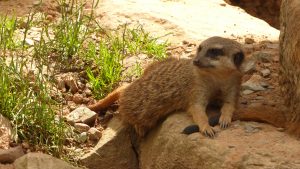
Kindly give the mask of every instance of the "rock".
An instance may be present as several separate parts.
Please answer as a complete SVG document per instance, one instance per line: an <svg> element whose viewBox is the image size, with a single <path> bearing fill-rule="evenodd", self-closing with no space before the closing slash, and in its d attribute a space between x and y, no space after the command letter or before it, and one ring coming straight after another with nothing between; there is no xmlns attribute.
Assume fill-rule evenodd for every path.
<svg viewBox="0 0 300 169"><path fill-rule="evenodd" d="M149 133L145 139L143 139L140 145L140 169L147 169L193 169L206 168L204 169L215 168L242 168L253 169L260 168L264 169L271 168L300 168L299 150L300 146L299 141L285 133L276 131L276 128L266 124L260 124L256 126L261 126L261 131L254 133L245 133L243 126L244 122L234 122L228 129L219 131L214 139L207 138L200 134L196 133L189 135L181 134L183 129L193 123L191 117L186 113L179 113L170 116L160 125Z"/></svg>
<svg viewBox="0 0 300 169"><path fill-rule="evenodd" d="M91 96L92 95L92 91L90 89L86 88L84 91L84 92L86 95L87 96Z"/></svg>
<svg viewBox="0 0 300 169"><path fill-rule="evenodd" d="M98 140L101 138L102 134L99 130L93 127L89 129L88 132L89 140L97 141Z"/></svg>
<svg viewBox="0 0 300 169"><path fill-rule="evenodd" d="M0 149L0 163L12 163L18 158L24 155L24 153L22 147L23 146L18 146L16 147L15 147L7 149Z"/></svg>
<svg viewBox="0 0 300 169"><path fill-rule="evenodd" d="M0 113L0 149L7 149L9 147L9 143L11 139L12 138L16 136L13 132L13 129L10 121L6 118Z"/></svg>
<svg viewBox="0 0 300 169"><path fill-rule="evenodd" d="M245 38L245 44L251 44L255 43L254 39L250 38Z"/></svg>
<svg viewBox="0 0 300 169"><path fill-rule="evenodd" d="M241 68L242 72L247 73L252 73L256 68L256 60L255 60L252 58L249 59L249 58L245 60L246 61L242 63Z"/></svg>
<svg viewBox="0 0 300 169"><path fill-rule="evenodd" d="M66 76L64 80L66 85L69 87L72 93L76 93L79 89L76 83L76 80L71 76Z"/></svg>
<svg viewBox="0 0 300 169"><path fill-rule="evenodd" d="M267 83L263 82L263 80L261 76L257 75L253 75L249 80L242 84L242 88L245 90L249 89L247 90L258 91L262 91L267 90L263 87L266 87Z"/></svg>
<svg viewBox="0 0 300 169"><path fill-rule="evenodd" d="M80 133L89 131L90 127L89 125L82 123L75 123L74 126L75 129L80 132Z"/></svg>
<svg viewBox="0 0 300 169"><path fill-rule="evenodd" d="M79 107L71 112L71 113L66 116L67 121L71 123L71 124L78 123L93 124L96 119L97 115L96 113L85 107Z"/></svg>
<svg viewBox="0 0 300 169"><path fill-rule="evenodd" d="M83 96L81 94L77 93L73 95L73 102L77 104L79 104L83 103Z"/></svg>
<svg viewBox="0 0 300 169"><path fill-rule="evenodd" d="M133 147L129 132L129 129L123 126L121 120L120 122L117 118L113 118L109 123L107 128L103 131L102 136L100 140L91 152L84 155L81 159L83 165L90 169L101 169L99 168L108 169L138 169L138 161L135 153L132 147Z"/></svg>
<svg viewBox="0 0 300 169"><path fill-rule="evenodd" d="M253 93L255 92L253 90L249 90L247 89L242 92L244 95L247 95Z"/></svg>
<svg viewBox="0 0 300 169"><path fill-rule="evenodd" d="M80 169L79 167L75 167L62 160L56 158L42 153L29 153L18 159L14 162L15 169Z"/></svg>
<svg viewBox="0 0 300 169"><path fill-rule="evenodd" d="M161 37L158 39L166 39L175 44L182 44L193 41L199 42L209 37L214 36L230 37L242 41L244 37L249 37L249 34L257 42L265 39L274 40L278 40L279 32L278 30L273 28L265 22L248 14L239 8L228 5L225 7L219 5L225 2L223 0L205 1L194 0L188 1L174 1L166 0L148 1L146 6L142 0L133 0L129 1L105 1L96 9L96 13L100 13L103 26L113 29L117 28L120 24L127 23L134 25L142 22L144 28L147 32L151 32L154 37ZM185 24L188 17L189 22L188 26ZM176 6L178 10L174 10L174 5ZM201 15L196 15L200 12L201 10ZM246 25L240 23L247 23L247 27ZM178 13L179 10L184 12ZM218 22L214 22L217 18Z"/></svg>
<svg viewBox="0 0 300 169"><path fill-rule="evenodd" d="M257 53L256 51L253 55L257 60L265 63L268 63L272 61L272 55L268 53L259 51Z"/></svg>
<svg viewBox="0 0 300 169"><path fill-rule="evenodd" d="M259 131L260 129L261 131L261 127L258 126L250 123L246 123L244 127L246 133L254 133Z"/></svg>
<svg viewBox="0 0 300 169"><path fill-rule="evenodd" d="M39 0L37 0L32 3L34 4L32 5L37 6L41 4L41 1Z"/></svg>
<svg viewBox="0 0 300 169"><path fill-rule="evenodd" d="M81 133L75 137L75 140L80 143L83 143L87 141L88 137L88 136L87 132L83 132Z"/></svg>
<svg viewBox="0 0 300 169"><path fill-rule="evenodd" d="M26 38L25 41L27 45L32 46L34 45L34 41L32 39Z"/></svg>
<svg viewBox="0 0 300 169"><path fill-rule="evenodd" d="M263 77L268 77L271 73L272 72L268 69L265 69L261 70L261 72Z"/></svg>

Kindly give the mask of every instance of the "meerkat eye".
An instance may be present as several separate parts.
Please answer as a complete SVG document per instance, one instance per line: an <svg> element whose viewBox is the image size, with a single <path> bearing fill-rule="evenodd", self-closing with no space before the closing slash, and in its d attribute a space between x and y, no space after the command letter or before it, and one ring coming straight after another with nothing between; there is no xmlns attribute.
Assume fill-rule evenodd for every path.
<svg viewBox="0 0 300 169"><path fill-rule="evenodd" d="M208 49L206 53L206 57L212 58L215 59L219 56L225 55L224 54L224 52L222 48L211 48L209 49Z"/></svg>
<svg viewBox="0 0 300 169"><path fill-rule="evenodd" d="M236 67L239 67L242 63L244 59L244 57L245 57L243 52L240 51L240 52L234 54L233 57L234 65L235 63Z"/></svg>

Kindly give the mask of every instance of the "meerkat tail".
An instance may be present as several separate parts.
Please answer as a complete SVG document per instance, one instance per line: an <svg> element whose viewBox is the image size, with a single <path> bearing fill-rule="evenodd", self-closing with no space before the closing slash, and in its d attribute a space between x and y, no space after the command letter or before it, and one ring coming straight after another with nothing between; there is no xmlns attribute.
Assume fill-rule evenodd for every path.
<svg viewBox="0 0 300 169"><path fill-rule="evenodd" d="M118 100L120 96L120 95L123 91L128 85L124 85L119 87L109 94L104 98L100 100L96 103L92 105L89 105L88 108L93 111L99 111L104 109L108 107Z"/></svg>
<svg viewBox="0 0 300 169"><path fill-rule="evenodd" d="M234 113L233 120L250 121L261 122L270 124L276 127L283 127L283 129L286 125L286 119L284 115L282 110L278 110L272 107L266 106L258 106L260 107L256 107L242 108L236 111L236 113Z"/></svg>

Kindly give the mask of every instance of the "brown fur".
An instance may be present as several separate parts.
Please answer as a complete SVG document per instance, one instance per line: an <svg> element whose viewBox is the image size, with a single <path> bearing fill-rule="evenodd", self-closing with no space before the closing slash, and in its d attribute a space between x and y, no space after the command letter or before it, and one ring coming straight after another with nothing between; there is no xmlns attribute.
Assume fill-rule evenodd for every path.
<svg viewBox="0 0 300 169"><path fill-rule="evenodd" d="M200 127L200 131L207 136L214 136L214 132L212 128L208 123L208 118L205 112L207 106L209 102L216 99L220 99L224 103L221 109L222 113L219 122L221 127L225 128L231 123L232 115L236 108L242 74L239 69L244 57L240 44L231 40L219 37L213 37L204 41L200 46L194 59L178 59L170 58L164 61L154 63L147 68L142 76L125 88L119 88L103 99L96 104L88 107L93 110L99 110L114 102L119 98L119 114L124 122L134 127L139 136L143 136L161 120L173 112L179 110L184 110L190 112L194 120Z"/></svg>

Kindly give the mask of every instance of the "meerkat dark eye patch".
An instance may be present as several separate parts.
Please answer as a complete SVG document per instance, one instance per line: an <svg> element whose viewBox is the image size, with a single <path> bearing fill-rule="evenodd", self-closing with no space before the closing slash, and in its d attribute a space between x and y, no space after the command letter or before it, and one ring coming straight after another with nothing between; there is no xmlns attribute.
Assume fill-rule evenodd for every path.
<svg viewBox="0 0 300 169"><path fill-rule="evenodd" d="M240 66L242 63L244 59L244 57L245 57L243 52L237 52L239 53L235 53L233 57L234 65L235 63L236 67L240 67Z"/></svg>
<svg viewBox="0 0 300 169"><path fill-rule="evenodd" d="M206 57L213 58L215 59L216 58L219 56L225 55L224 54L224 52L222 48L212 48L208 49L206 53Z"/></svg>

